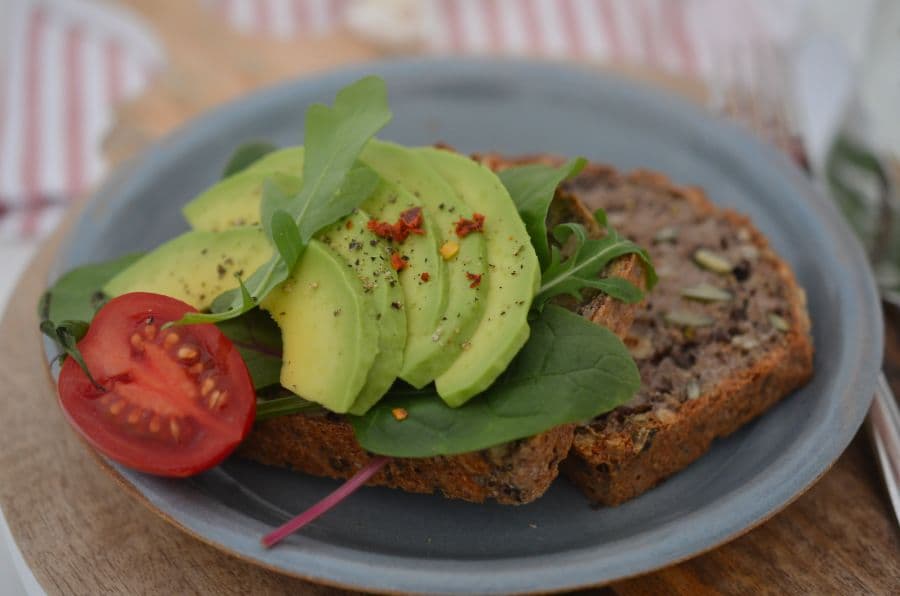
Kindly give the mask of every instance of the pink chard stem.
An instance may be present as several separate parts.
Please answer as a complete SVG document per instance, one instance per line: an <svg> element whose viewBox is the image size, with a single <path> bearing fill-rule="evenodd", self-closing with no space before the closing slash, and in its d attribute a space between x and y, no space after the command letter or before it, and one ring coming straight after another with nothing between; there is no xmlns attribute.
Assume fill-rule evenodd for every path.
<svg viewBox="0 0 900 596"><path fill-rule="evenodd" d="M271 547L333 508L363 485L388 463L389 457L375 457L369 463L337 489L308 509L299 515L265 536L261 540L262 545L267 548Z"/></svg>

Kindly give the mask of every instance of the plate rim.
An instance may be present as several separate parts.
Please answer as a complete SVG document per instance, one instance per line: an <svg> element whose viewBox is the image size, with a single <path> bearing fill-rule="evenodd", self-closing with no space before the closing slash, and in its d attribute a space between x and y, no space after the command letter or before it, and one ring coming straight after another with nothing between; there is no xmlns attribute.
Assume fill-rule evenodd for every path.
<svg viewBox="0 0 900 596"><path fill-rule="evenodd" d="M51 280L60 274L61 256L75 241L76 233L94 209L113 198L122 188L138 183L127 176L143 170L152 171L160 162L166 163L173 148L187 148L199 131L220 121L232 122L243 114L278 101L284 95L302 94L304 89L341 84L370 73L403 75L404 70L445 68L450 74L505 68L529 69L528 76L593 77L596 84L612 84L629 93L656 96L656 101L704 126L726 130L771 170L776 169L817 208L825 211L819 218L830 238L835 240L854 263L865 266L852 268L856 275L858 304L876 307L874 312L881 313L873 278L861 248L831 202L816 196L812 185L787 159L767 149L764 144L728 123L716 121L694 104L663 89L621 75L572 64L543 60L420 57L368 62L274 85L233 100L192 119L119 168L91 197L56 252L50 274ZM556 591L594 586L644 574L691 558L714 549L754 529L781 511L806 492L830 469L847 447L861 425L873 394L875 379L864 378L866 359L859 357L854 377L860 386L871 390L855 391L863 396L843 440L832 445L806 480L779 499L779 504L752 515L741 515L742 521L719 525L732 529L720 533L700 548L682 549L680 554L654 558L654 563L634 564L629 572L591 579L589 564L577 561L566 568L566 581L527 587L520 581L514 584L491 584L486 591ZM404 589L421 590L423 585L430 585L432 590L447 590L427 580L438 573L424 567L421 560L401 555L377 555L393 561L412 576L385 583L363 583L363 579L373 580L370 564L343 574L351 580L343 581L326 574L307 574L264 558L264 550L258 556L204 535L155 503L126 472L90 449L100 465L130 494L176 527L224 552L267 569L308 581L346 588L393 592ZM881 318L863 308L873 334L860 351L875 361L874 371L879 371L883 346L883 331ZM591 547L581 549L504 560L557 565L556 558L591 553ZM477 562L440 559L455 574ZM700 511L706 515L727 507L730 494L722 502L710 504ZM301 560L308 571L319 559L313 554ZM360 560L349 561L338 557L331 562L360 566ZM346 547L334 546L338 555L343 551L359 552ZM380 567L384 571L396 571L397 567ZM472 586L456 586L450 589L465 590ZM721 132L719 137L724 144L728 135ZM508 569L502 578L512 577ZM542 579L539 571L533 579ZM767 468L778 463L774 459Z"/></svg>

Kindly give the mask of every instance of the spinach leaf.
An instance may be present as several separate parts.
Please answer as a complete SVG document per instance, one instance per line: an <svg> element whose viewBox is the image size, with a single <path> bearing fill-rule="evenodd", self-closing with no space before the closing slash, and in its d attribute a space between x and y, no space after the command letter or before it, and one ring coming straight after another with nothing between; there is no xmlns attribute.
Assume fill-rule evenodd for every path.
<svg viewBox="0 0 900 596"><path fill-rule="evenodd" d="M106 262L82 266L70 271L58 279L54 285L42 295L39 305L39 315L41 320L48 320L58 323L64 321L90 321L96 311L107 298L100 293L103 285L121 271L128 267L143 255L138 253L123 256Z"/></svg>
<svg viewBox="0 0 900 596"><path fill-rule="evenodd" d="M233 152L226 165L222 173L222 178L226 178L242 171L266 155L278 149L270 143L262 142L250 142L240 146Z"/></svg>
<svg viewBox="0 0 900 596"><path fill-rule="evenodd" d="M565 223L556 227L552 233L561 246L574 238L574 247L570 257L563 260L560 248L556 246L551 247L551 262L542 275L541 285L532 303L534 309L542 309L553 296L567 293L580 301L582 288L591 287L604 291L614 298L630 303L639 302L644 294L641 290L626 280L615 278L599 278L601 273L611 261L624 255L635 254L643 260L647 288L652 289L656 282L656 274L647 252L636 244L622 237L613 229L607 227L607 234L600 239L589 238L583 225L575 223ZM598 221L604 221L602 215L597 214Z"/></svg>
<svg viewBox="0 0 900 596"><path fill-rule="evenodd" d="M369 452L398 457L424 457L471 452L540 433L556 426L590 419L628 401L641 385L638 370L627 349L612 332L564 309L550 305L533 321L530 339L502 376L485 392L458 408L448 407L432 389L429 394L415 393L390 393L363 416L348 416L360 445ZM395 408L403 408L409 416L399 422L392 413Z"/></svg>
<svg viewBox="0 0 900 596"><path fill-rule="evenodd" d="M273 289L287 278L312 236L321 228L332 223L366 200L376 186L377 176L373 171L357 164L357 158L365 145L392 117L387 101L386 85L382 79L370 75L337 92L333 108L317 103L308 108L305 121L305 156L303 166L303 184L298 194L291 196L282 195L274 184L265 184L261 209L263 226L277 253L241 285L240 292L232 292L216 300L217 312L188 314L175 324L214 323L234 318L252 309ZM298 236L302 244L285 251L287 238L296 241ZM282 212L288 215L297 230L288 225ZM273 237L277 232L280 241Z"/></svg>
<svg viewBox="0 0 900 596"><path fill-rule="evenodd" d="M585 159L578 157L559 167L554 167L543 164L530 164L509 168L497 173L512 198L531 238L532 243L537 254L542 270L550 264L550 251L546 223L549 208L558 186L565 180L578 174L587 163Z"/></svg>
<svg viewBox="0 0 900 596"><path fill-rule="evenodd" d="M282 340L280 330L268 314L259 309L253 309L239 317L221 322L216 325L232 342L238 348L251 376L255 389L261 389L279 384L282 361Z"/></svg>

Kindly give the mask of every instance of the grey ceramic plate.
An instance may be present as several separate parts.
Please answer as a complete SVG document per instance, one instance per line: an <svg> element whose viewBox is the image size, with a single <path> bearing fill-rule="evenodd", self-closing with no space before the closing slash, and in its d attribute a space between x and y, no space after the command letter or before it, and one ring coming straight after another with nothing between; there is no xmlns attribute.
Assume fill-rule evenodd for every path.
<svg viewBox="0 0 900 596"><path fill-rule="evenodd" d="M784 507L823 474L849 443L867 411L881 357L882 335L880 309L865 257L833 207L815 194L802 175L771 149L680 100L623 80L554 64L423 60L374 64L266 90L200 118L146 154L140 162L109 185L91 202L67 245L59 254L56 271L155 245L185 229L177 208L216 179L231 150L244 140L267 139L282 144L299 143L304 110L312 102L331 102L337 89L365 74L378 73L387 80L395 119L381 136L408 144L428 144L441 139L464 151L543 152L582 155L624 168L650 167L667 173L678 182L703 186L715 201L749 214L793 266L807 292L815 331L816 375L810 384L728 439L717 442L707 455L668 482L621 507L595 510L562 478L541 500L521 508L470 504L376 488L363 489L335 510L273 550L263 550L257 541L269 528L305 508L336 486L334 482L234 460L189 481L162 480L117 468L122 478L174 523L225 550L279 571L329 583L382 591L496 592L554 590L594 584L645 572L700 553L740 534Z"/></svg>

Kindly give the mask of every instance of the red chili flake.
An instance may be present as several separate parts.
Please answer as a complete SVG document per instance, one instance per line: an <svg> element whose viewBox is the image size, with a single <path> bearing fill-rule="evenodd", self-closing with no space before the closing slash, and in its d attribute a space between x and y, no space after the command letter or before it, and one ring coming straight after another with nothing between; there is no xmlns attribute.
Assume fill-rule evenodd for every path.
<svg viewBox="0 0 900 596"><path fill-rule="evenodd" d="M426 282L430 281L430 274L427 272L423 272L420 276L421 281Z"/></svg>
<svg viewBox="0 0 900 596"><path fill-rule="evenodd" d="M485 220L485 216L479 213L473 213L472 219L460 218L455 225L455 231L458 237L462 238L473 232L483 232L483 225Z"/></svg>
<svg viewBox="0 0 900 596"><path fill-rule="evenodd" d="M353 221L348 219L346 222L345 226L348 230L353 228Z"/></svg>
<svg viewBox="0 0 900 596"><path fill-rule="evenodd" d="M370 220L367 228L379 236L393 241L401 245L411 233L421 235L425 233L422 227L423 219L421 207L413 207L402 212L396 223L392 224L385 221Z"/></svg>
<svg viewBox="0 0 900 596"><path fill-rule="evenodd" d="M383 238L390 239L392 238L393 232L391 224L384 222L380 222L372 218L367 224L367 228L376 235Z"/></svg>
<svg viewBox="0 0 900 596"><path fill-rule="evenodd" d="M422 209L421 207L413 207L401 212L398 224L401 223L408 228L412 232L421 234L425 231L420 229L423 222Z"/></svg>
<svg viewBox="0 0 900 596"><path fill-rule="evenodd" d="M407 267L407 261L401 256L399 252L391 252L391 266L394 270L398 272L402 270Z"/></svg>
<svg viewBox="0 0 900 596"><path fill-rule="evenodd" d="M480 285L482 278L482 274L474 274L466 271L466 278L471 282L469 288L476 288Z"/></svg>
<svg viewBox="0 0 900 596"><path fill-rule="evenodd" d="M392 227L392 240L398 244L402 244L410 234L410 230L401 224L394 224Z"/></svg>

